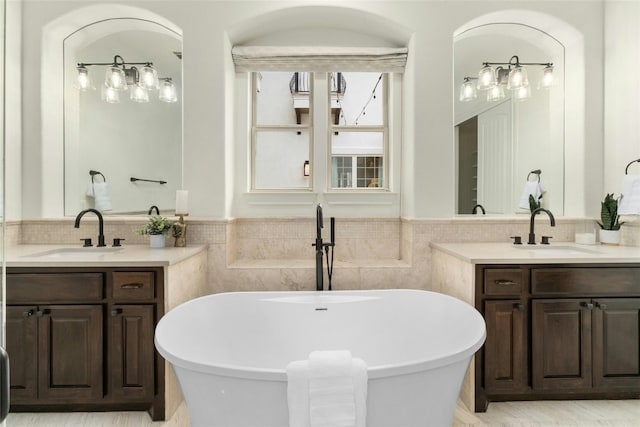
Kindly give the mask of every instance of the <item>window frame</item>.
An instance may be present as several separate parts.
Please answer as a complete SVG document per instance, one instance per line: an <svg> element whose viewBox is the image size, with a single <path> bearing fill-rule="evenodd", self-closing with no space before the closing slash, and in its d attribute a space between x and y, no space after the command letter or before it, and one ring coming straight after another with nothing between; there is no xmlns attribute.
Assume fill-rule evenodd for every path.
<svg viewBox="0 0 640 427"><path fill-rule="evenodd" d="M390 141L389 137L390 131L389 126L390 116L390 98L389 83L391 79L389 78L390 72L380 72L382 75L383 90L382 91L383 98L382 125L335 125L331 120L331 84L328 85L327 96L328 113L327 152L328 157L327 166L327 175L326 192L390 192ZM384 164L383 172L384 180L384 185L379 187L353 187L345 188L333 187L331 178L332 172L333 144L333 140L332 136L337 132L341 131L350 132L382 132L383 136L383 151L382 156ZM367 154L336 154L336 156L350 156L356 159L359 157L376 157L375 155ZM353 183L357 183L357 175L351 179ZM330 79L329 72L326 79Z"/></svg>
<svg viewBox="0 0 640 427"><path fill-rule="evenodd" d="M260 74L262 72L288 72L285 70L265 70L250 72L250 85L251 95L250 100L251 106L250 123L251 127L250 132L250 154L249 192L253 193L270 192L314 192L313 179L314 125L314 88L315 72L309 72L309 117L308 124L282 125L260 125L257 123L258 119L258 104L257 100ZM257 172L256 174L257 140L258 132L273 132L290 131L296 132L305 131L308 133L308 158L310 165L310 173L307 187L277 188L257 188L256 184Z"/></svg>

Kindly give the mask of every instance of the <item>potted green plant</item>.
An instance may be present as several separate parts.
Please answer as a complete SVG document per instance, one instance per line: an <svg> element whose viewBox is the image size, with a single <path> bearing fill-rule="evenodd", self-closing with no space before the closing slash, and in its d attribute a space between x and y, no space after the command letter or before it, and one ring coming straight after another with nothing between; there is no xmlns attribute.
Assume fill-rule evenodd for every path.
<svg viewBox="0 0 640 427"><path fill-rule="evenodd" d="M150 235L150 246L153 248L161 248L165 246L165 238L172 226L172 222L165 217L154 215L150 217L148 222L140 229L136 232L141 235Z"/></svg>
<svg viewBox="0 0 640 427"><path fill-rule="evenodd" d="M619 234L620 226L625 222L619 222L620 218L618 214L618 200L614 198L614 193L606 195L604 200L601 204L601 221L597 221L600 227L600 242L603 244L610 244L615 245L619 244Z"/></svg>

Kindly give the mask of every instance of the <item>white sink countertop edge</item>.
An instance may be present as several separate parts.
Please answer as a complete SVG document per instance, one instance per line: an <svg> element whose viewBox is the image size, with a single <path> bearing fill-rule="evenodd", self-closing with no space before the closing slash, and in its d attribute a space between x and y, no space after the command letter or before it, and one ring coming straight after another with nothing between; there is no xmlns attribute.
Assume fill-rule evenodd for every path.
<svg viewBox="0 0 640 427"><path fill-rule="evenodd" d="M539 244L530 246L523 244L520 248L508 242L490 243L440 243L430 242L431 249L438 250L473 264L511 264L592 263L640 263L640 247L601 245L583 245L567 242L555 242L543 248ZM561 248L566 249L568 253L557 253L562 252ZM544 252L549 249L548 253Z"/></svg>
<svg viewBox="0 0 640 427"><path fill-rule="evenodd" d="M169 266L180 262L207 249L207 245L196 245L179 248L180 247L151 248L147 245L123 245L119 251L113 252L106 252L102 255L94 257L80 257L66 256L62 258L54 258L37 255L48 251L63 250L71 250L79 252L84 249L96 251L100 248L83 248L79 245L30 245L22 245L5 247L5 258L7 267L90 267L94 266L101 267L136 267Z"/></svg>

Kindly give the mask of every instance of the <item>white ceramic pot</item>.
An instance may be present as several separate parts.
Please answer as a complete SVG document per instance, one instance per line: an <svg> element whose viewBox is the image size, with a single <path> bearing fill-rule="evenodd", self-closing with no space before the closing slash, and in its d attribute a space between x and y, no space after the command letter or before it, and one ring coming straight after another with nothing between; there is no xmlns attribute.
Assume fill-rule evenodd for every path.
<svg viewBox="0 0 640 427"><path fill-rule="evenodd" d="M165 237L162 233L157 235L150 235L150 247L153 248L164 248L165 246Z"/></svg>
<svg viewBox="0 0 640 427"><path fill-rule="evenodd" d="M618 245L620 240L620 230L608 230L600 229L599 231L600 243L603 244L614 245Z"/></svg>

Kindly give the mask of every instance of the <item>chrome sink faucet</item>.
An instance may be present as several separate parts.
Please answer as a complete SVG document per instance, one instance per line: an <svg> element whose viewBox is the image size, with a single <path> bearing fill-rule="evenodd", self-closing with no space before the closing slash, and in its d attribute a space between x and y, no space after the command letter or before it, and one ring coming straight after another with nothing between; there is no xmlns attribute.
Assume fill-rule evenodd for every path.
<svg viewBox="0 0 640 427"><path fill-rule="evenodd" d="M95 213L97 215L99 224L99 229L98 242L97 247L105 247L104 225L103 218L102 214L97 210L92 208L90 209L86 209L80 212L77 216L75 220L74 228L79 228L81 219L86 213L91 212Z"/></svg>
<svg viewBox="0 0 640 427"><path fill-rule="evenodd" d="M539 212L545 212L549 217L551 226L555 228L555 219L552 213L548 210L540 207L535 209L531 212L530 223L530 227L528 240L528 244L532 245L536 244L534 231L535 217ZM542 244L548 244L548 236L543 236Z"/></svg>

